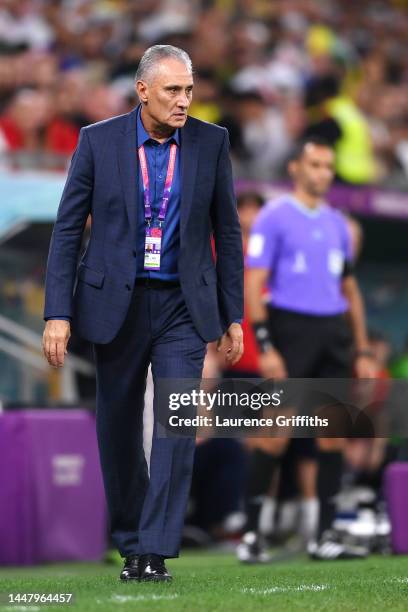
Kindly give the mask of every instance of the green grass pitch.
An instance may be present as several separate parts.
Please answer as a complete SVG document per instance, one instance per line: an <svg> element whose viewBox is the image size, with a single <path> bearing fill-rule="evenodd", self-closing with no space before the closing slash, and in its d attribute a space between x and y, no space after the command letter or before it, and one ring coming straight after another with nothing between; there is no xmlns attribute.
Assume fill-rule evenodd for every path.
<svg viewBox="0 0 408 612"><path fill-rule="evenodd" d="M61 564L23 568L0 568L1 610L48 612L67 610L73 612L106 612L124 610L174 611L237 612L273 610L277 612L293 610L339 612L388 612L408 610L408 557L372 557L363 561L315 562L303 559L262 566L245 566L238 564L233 554L183 553L180 559L167 561L175 579L169 584L121 583L118 578L121 567L120 562L109 564ZM16 593L73 593L74 603L67 605L5 605L5 593Z"/></svg>

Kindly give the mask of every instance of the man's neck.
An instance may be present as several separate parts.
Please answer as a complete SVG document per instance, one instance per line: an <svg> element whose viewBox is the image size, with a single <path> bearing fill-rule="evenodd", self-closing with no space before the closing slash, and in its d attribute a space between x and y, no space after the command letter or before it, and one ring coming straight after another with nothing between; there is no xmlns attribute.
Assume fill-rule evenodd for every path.
<svg viewBox="0 0 408 612"><path fill-rule="evenodd" d="M313 210L317 209L320 205L322 201L320 197L315 196L303 190L304 189L295 188L293 194L297 201L298 201L309 209Z"/></svg>
<svg viewBox="0 0 408 612"><path fill-rule="evenodd" d="M158 124L146 111L145 107L142 105L141 112L141 118L144 128L151 138L161 143L165 142L168 138L174 134L175 130L169 126Z"/></svg>

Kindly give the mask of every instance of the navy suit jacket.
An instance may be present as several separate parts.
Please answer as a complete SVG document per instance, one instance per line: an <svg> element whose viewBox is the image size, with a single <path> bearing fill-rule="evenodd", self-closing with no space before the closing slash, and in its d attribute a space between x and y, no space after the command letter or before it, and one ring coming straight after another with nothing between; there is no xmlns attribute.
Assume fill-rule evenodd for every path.
<svg viewBox="0 0 408 612"><path fill-rule="evenodd" d="M144 204L139 201L136 108L129 113L81 128L77 149L72 159L52 235L47 266L44 317L72 316L72 325L79 335L94 343L107 343L115 338L126 317L136 276L136 207ZM242 241L234 194L227 129L189 117L181 131L181 175L182 187L180 219L180 246L178 268L182 293L194 324L199 334L206 342L218 339L232 322L243 318L243 264ZM92 217L91 236L86 250L78 264L82 234L89 213ZM216 247L216 264L212 256L211 237L213 233Z"/></svg>

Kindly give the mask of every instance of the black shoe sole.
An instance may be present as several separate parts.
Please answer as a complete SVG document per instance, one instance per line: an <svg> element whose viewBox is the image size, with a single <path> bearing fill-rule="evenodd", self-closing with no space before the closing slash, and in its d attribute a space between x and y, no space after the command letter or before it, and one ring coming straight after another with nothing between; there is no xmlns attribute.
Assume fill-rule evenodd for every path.
<svg viewBox="0 0 408 612"><path fill-rule="evenodd" d="M124 577L120 576L119 579L122 582L140 581L140 577L139 576L129 577Z"/></svg>
<svg viewBox="0 0 408 612"><path fill-rule="evenodd" d="M172 576L146 576L148 577L143 577L139 578L140 581L145 582L168 582L172 581Z"/></svg>

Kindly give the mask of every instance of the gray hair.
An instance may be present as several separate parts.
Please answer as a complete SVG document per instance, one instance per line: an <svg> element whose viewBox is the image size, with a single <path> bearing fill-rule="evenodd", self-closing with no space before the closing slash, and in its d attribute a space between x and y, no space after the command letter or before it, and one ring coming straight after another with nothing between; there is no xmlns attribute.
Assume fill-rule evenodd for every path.
<svg viewBox="0 0 408 612"><path fill-rule="evenodd" d="M170 45L155 45L148 48L143 55L141 59L135 76L135 80L146 80L151 72L152 72L160 60L167 58L173 58L184 63L190 72L193 72L191 59L186 51L180 48Z"/></svg>

